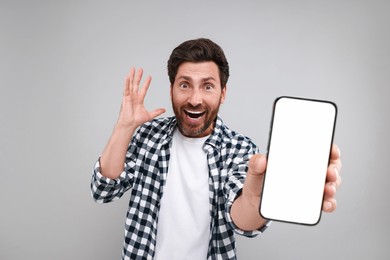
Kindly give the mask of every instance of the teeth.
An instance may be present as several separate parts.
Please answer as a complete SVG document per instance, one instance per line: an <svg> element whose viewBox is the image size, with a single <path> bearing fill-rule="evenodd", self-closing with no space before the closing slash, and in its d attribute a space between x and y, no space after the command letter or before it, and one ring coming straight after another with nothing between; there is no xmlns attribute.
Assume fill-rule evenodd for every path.
<svg viewBox="0 0 390 260"><path fill-rule="evenodd" d="M199 115L203 113L203 111L191 111L187 110L186 112L192 114Z"/></svg>
<svg viewBox="0 0 390 260"><path fill-rule="evenodd" d="M198 118L202 116L205 112L203 111L195 111L185 110L186 114L190 117L193 118Z"/></svg>

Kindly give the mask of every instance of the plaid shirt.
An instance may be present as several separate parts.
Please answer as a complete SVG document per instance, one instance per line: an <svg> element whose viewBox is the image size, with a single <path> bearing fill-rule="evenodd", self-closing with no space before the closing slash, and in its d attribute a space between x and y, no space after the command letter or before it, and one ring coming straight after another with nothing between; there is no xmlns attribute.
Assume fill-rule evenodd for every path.
<svg viewBox="0 0 390 260"><path fill-rule="evenodd" d="M110 202L119 198L131 187L131 194L125 227L125 235L122 259L153 259L156 241L158 217L160 202L168 172L168 164L173 132L176 125L175 117L166 118L156 119L141 126L133 138L128 148L124 169L118 179L112 180L101 175L99 161L96 163L91 183L92 196L97 202L102 203ZM230 209L234 200L241 191L247 170L247 164L251 155L258 152L258 148L248 138L228 129L217 116L215 128L203 147L207 157L209 172L209 195L211 220L210 227L210 238L207 259L236 259L236 254L234 232L250 237L256 236L259 232L263 232L267 225L260 230L248 232L238 229L231 220Z"/></svg>

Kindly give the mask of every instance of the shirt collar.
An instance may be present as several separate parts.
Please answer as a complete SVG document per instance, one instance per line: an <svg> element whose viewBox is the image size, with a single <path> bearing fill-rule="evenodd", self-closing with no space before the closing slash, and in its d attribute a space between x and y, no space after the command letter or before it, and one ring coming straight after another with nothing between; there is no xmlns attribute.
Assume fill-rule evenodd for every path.
<svg viewBox="0 0 390 260"><path fill-rule="evenodd" d="M209 148L214 148L216 149L220 147L222 142L222 130L223 122L222 120L218 115L215 122L215 125L212 133L206 141L205 144L204 148L205 150L209 150Z"/></svg>
<svg viewBox="0 0 390 260"><path fill-rule="evenodd" d="M209 137L205 142L203 148L206 152L213 148L216 149L220 147L222 142L222 134L221 136L222 131L223 121L218 115L215 121L215 125L213 131ZM167 133L168 140L166 141L170 141L172 139L173 133L177 124L177 121L175 116L174 116L170 118L169 125Z"/></svg>

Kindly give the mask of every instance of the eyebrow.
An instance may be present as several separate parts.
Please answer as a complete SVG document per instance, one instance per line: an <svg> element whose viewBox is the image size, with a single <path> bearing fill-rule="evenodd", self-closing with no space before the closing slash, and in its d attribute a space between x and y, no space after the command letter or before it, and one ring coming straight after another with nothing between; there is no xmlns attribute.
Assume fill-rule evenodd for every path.
<svg viewBox="0 0 390 260"><path fill-rule="evenodd" d="M192 78L189 76L182 75L184 76L179 76L178 79L183 79L187 81L192 81ZM214 81L218 81L213 77L208 77L206 78L202 78L201 80L202 82L206 82L211 80Z"/></svg>

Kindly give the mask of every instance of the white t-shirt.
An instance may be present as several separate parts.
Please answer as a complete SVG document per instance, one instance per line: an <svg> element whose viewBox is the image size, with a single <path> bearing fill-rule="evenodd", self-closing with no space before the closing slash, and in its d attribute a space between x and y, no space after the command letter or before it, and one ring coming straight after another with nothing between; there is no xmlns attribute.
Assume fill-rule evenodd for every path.
<svg viewBox="0 0 390 260"><path fill-rule="evenodd" d="M172 146L166 183L161 201L159 216L158 220L155 259L161 260L190 259L206 259L208 248L210 232L210 224L209 181L207 160L207 156L202 147L207 137L201 138L188 138L182 135L178 129L176 129L173 136Z"/></svg>

